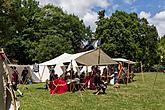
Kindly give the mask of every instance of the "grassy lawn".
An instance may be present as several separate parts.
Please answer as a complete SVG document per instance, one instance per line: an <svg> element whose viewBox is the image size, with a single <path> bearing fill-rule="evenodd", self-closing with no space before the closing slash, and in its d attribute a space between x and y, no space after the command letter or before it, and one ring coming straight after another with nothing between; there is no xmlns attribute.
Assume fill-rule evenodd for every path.
<svg viewBox="0 0 165 110"><path fill-rule="evenodd" d="M20 85L19 88L24 92L24 96L19 98L21 105L21 110L165 110L165 73L158 73L156 82L154 87L154 82L156 74L157 73L145 73L144 76L144 83L142 80L141 74L136 74L135 79L136 81L129 83L127 87L123 84L121 84L120 90L119 88L117 92L113 87L114 86L108 86L106 92L108 94L102 95L94 95L93 93L94 91L89 90L80 92L61 94L62 95L55 94L57 95L50 95L48 90L40 89L38 88L42 88L44 84ZM28 87L28 89L25 88Z"/></svg>

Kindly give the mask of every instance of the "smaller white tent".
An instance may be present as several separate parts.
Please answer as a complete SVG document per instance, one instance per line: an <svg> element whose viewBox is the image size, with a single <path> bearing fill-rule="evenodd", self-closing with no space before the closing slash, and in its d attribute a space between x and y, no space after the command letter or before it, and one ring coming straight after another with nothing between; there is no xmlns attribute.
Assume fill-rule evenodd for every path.
<svg viewBox="0 0 165 110"><path fill-rule="evenodd" d="M35 82L45 82L48 78L49 80L49 69L47 65L39 65L39 71L37 72L33 71L32 77L32 81ZM57 63L54 69L55 70L55 74L58 74L56 75L61 76L63 74L62 65L64 68L64 64L60 63L58 65ZM33 67L33 65L29 67L32 68L30 69L34 70Z"/></svg>
<svg viewBox="0 0 165 110"><path fill-rule="evenodd" d="M112 58L113 61L122 62L130 64L134 64L137 63L123 58Z"/></svg>
<svg viewBox="0 0 165 110"><path fill-rule="evenodd" d="M37 72L34 71L33 65L29 67L32 69L33 72L32 75L32 81L35 82L44 82L48 79L49 79L49 70L47 66L41 65L39 67L39 71ZM48 73L48 74L44 74L47 73Z"/></svg>

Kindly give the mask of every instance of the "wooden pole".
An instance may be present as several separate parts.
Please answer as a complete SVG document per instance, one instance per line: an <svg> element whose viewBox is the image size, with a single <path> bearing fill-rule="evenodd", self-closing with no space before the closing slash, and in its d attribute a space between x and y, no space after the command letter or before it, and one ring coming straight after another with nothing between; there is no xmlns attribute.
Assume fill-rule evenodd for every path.
<svg viewBox="0 0 165 110"><path fill-rule="evenodd" d="M144 81L144 77L143 68L142 61L140 62L141 66L141 72L143 83Z"/></svg>
<svg viewBox="0 0 165 110"><path fill-rule="evenodd" d="M129 77L130 73L128 72L130 71L129 68L130 64L130 60L129 59L128 66L128 70L127 77L127 81L126 85L128 85Z"/></svg>
<svg viewBox="0 0 165 110"><path fill-rule="evenodd" d="M100 48L97 49L99 49L98 58L98 66L100 63Z"/></svg>
<svg viewBox="0 0 165 110"><path fill-rule="evenodd" d="M72 82L72 78L73 70L72 72L73 68L72 61L71 59L71 63L70 74L70 82L71 80L70 85L70 92L74 91L72 89L72 84L73 86Z"/></svg>
<svg viewBox="0 0 165 110"><path fill-rule="evenodd" d="M86 65L86 69L85 78L87 73L88 75L88 65Z"/></svg>

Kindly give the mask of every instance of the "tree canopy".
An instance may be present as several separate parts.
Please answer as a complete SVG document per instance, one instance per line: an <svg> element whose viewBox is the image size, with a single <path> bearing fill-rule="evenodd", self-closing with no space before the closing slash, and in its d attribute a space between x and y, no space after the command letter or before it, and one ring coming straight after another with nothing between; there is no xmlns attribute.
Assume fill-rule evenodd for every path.
<svg viewBox="0 0 165 110"><path fill-rule="evenodd" d="M11 0L11 2L9 2L10 6L9 8L5 6L9 11L5 11L1 10L4 14L3 16L0 16L1 23L3 24L0 31L3 34L0 34L1 39L0 41L2 45L1 45L5 50L7 52L8 56L11 60L17 60L19 64L31 64L35 62L42 62L48 60L57 56L65 52L71 53L75 52L79 52L82 41L86 39L87 37L91 36L91 32L89 28L85 27L85 26L82 20L80 20L77 16L64 12L61 8L53 6L54 5L47 5L43 7L39 7L39 2L38 2L34 0ZM3 4L7 2L2 2L4 3L0 6L4 6Z"/></svg>
<svg viewBox="0 0 165 110"><path fill-rule="evenodd" d="M158 34L155 26L149 24L145 18L139 19L136 13L132 13L128 14L128 13L121 11L116 11L116 12L112 14L112 16L105 18L100 18L97 22L97 26L95 35L97 39L98 38L101 39L101 44L102 42L101 48L112 57L121 57L140 62L141 60L143 64L144 64L146 68L150 68L153 64L155 64L159 62L159 58L157 49L158 47Z"/></svg>

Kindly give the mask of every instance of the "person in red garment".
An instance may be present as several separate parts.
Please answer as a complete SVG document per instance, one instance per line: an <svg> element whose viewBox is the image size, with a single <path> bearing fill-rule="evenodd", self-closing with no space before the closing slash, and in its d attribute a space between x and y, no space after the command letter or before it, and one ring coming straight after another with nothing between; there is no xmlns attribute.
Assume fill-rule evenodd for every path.
<svg viewBox="0 0 165 110"><path fill-rule="evenodd" d="M21 95L19 96L23 96L23 94L17 87L17 86L19 83L18 76L19 78L18 74L19 74L17 71L15 66L11 67L13 74L12 72L12 77L11 81L12 85L14 91L16 91Z"/></svg>
<svg viewBox="0 0 165 110"><path fill-rule="evenodd" d="M53 83L55 86L55 88L52 92L52 94L57 94L55 93L60 94L62 94L68 91L68 87L66 81L62 78L58 78L60 79L55 79L53 82Z"/></svg>

